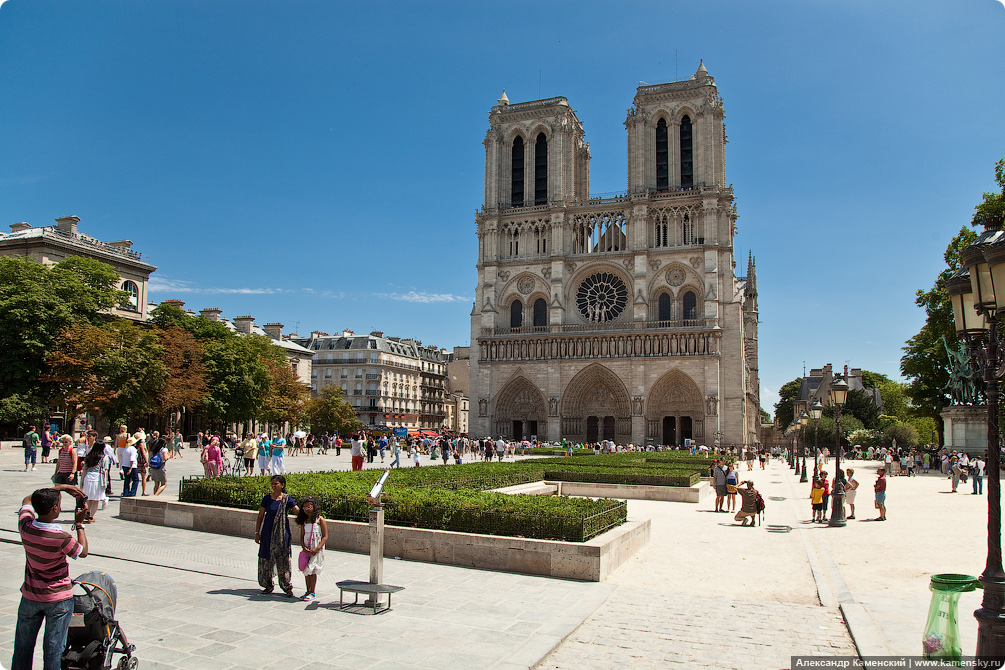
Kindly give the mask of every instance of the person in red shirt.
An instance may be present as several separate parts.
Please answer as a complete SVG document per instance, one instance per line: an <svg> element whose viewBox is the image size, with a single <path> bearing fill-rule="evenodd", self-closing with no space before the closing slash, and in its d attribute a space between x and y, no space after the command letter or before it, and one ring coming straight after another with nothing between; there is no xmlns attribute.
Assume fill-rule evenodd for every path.
<svg viewBox="0 0 1005 670"><path fill-rule="evenodd" d="M877 471L878 476L874 485L876 506L879 511L879 517L875 520L880 521L886 521L886 507L885 503L886 497L886 485L887 481L885 477L885 469L880 467Z"/></svg>
<svg viewBox="0 0 1005 670"><path fill-rule="evenodd" d="M22 595L17 617L12 670L30 670L38 633L44 620L45 626L43 641L43 670L59 670L73 610L73 595L66 557L76 558L87 557L88 547L83 524L87 510L80 504L75 513L76 539L53 523L61 511L61 492L67 492L82 502L86 497L82 490L76 486L61 484L52 488L40 489L25 497L19 513L18 527L26 556L25 578L21 588Z"/></svg>

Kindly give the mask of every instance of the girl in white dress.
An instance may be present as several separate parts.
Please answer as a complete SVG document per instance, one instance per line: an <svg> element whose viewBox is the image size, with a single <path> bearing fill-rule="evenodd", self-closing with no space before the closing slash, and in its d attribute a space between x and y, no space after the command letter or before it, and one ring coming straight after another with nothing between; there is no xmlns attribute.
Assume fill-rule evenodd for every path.
<svg viewBox="0 0 1005 670"><path fill-rule="evenodd" d="M324 519L320 516L318 499L313 496L307 496L302 500L296 521L301 527L301 543L302 549L299 561L299 567L305 576L306 592L302 600L309 601L317 597L315 593L317 578L324 566L324 550L328 535L327 525Z"/></svg>
<svg viewBox="0 0 1005 670"><path fill-rule="evenodd" d="M106 485L105 474L110 464L110 460L105 453L105 445L101 443L95 443L85 457L83 463L81 486L87 498L86 504L88 512L87 517L87 522L92 524L100 501L104 498Z"/></svg>

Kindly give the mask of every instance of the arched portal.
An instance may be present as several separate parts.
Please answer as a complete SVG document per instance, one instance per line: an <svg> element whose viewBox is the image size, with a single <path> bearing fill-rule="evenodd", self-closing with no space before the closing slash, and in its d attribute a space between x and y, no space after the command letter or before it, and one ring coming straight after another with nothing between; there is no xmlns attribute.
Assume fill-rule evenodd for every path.
<svg viewBox="0 0 1005 670"><path fill-rule="evenodd" d="M686 374L679 370L671 370L660 377L649 392L646 403L647 437L661 444L683 444L686 439L704 441L704 405L701 391L695 382Z"/></svg>
<svg viewBox="0 0 1005 670"><path fill-rule="evenodd" d="M495 433L515 440L528 439L536 435L539 440L547 439L546 400L539 390L525 377L519 376L508 383L496 397L494 416Z"/></svg>
<svg viewBox="0 0 1005 670"><path fill-rule="evenodd" d="M630 397L624 384L614 372L600 364L592 364L580 371L567 385L562 402L562 436L569 440L593 442L605 439L626 443L631 438L631 410Z"/></svg>

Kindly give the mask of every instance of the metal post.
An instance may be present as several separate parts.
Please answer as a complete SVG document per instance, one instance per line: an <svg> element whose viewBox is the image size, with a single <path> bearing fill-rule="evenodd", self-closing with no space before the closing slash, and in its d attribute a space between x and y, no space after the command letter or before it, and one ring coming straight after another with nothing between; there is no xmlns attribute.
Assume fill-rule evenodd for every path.
<svg viewBox="0 0 1005 670"><path fill-rule="evenodd" d="M986 567L979 579L985 589L981 606L974 614L978 622L978 637L976 654L978 665L982 659L994 664L985 667L1000 668L1005 657L1005 573L1002 566L1001 527L1000 452L998 418L999 388L997 377L998 360L997 319L993 317L989 319L988 339L985 350L984 373L986 385L987 409L988 456L986 469L988 482L988 545Z"/></svg>
<svg viewBox="0 0 1005 670"><path fill-rule="evenodd" d="M846 522L844 506L845 496L845 483L844 474L841 468L840 457L841 453L840 430L840 416L841 406L835 403L835 444L836 464L835 462L836 474L834 488L831 495L831 517L829 521L829 526L835 527L846 526Z"/></svg>
<svg viewBox="0 0 1005 670"><path fill-rule="evenodd" d="M384 510L381 500L382 488L390 472L386 470L366 498L371 505L369 512L370 558L369 583L374 584L381 584L383 580ZM380 606L380 596L376 593L371 593L365 602L366 606L376 608Z"/></svg>

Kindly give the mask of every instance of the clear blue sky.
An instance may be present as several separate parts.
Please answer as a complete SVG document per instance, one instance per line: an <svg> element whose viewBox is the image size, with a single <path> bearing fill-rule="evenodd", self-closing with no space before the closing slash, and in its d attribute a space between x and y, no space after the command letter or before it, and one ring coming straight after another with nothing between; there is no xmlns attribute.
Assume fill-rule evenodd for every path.
<svg viewBox="0 0 1005 670"><path fill-rule="evenodd" d="M126 238L156 266L152 299L182 298L190 308L221 307L226 316L252 314L259 324L280 320L291 331L379 330L446 347L467 344L475 277L474 213L482 204L486 115L504 87L513 102L563 95L581 117L592 152L591 191L620 191L626 184L625 114L638 83L687 78L703 58L725 101L728 179L734 183L739 214L736 252L743 272L748 249L757 257L761 315L760 362L763 407L772 411L778 387L811 366L848 364L897 377L902 344L924 323L913 293L935 280L945 246L993 183L993 164L1005 155L1004 7L999 0L916 1L836 0L665 2L437 2L75 1L6 0L0 9L0 224L50 225L56 216L78 214L82 231L106 240Z"/></svg>

